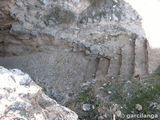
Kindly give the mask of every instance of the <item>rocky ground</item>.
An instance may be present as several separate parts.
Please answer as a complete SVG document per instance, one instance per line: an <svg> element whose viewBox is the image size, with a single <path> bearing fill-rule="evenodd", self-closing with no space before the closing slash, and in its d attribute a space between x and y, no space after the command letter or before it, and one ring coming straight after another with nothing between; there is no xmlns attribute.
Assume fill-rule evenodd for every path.
<svg viewBox="0 0 160 120"><path fill-rule="evenodd" d="M61 104L69 107L79 115L79 119L84 120L84 119L91 120L97 119L100 120L113 118L113 115L120 117L121 115L138 110L150 111L148 107L151 101L155 105L159 104L156 94L158 95L159 84L154 85L158 80L160 75L156 74L155 81L150 77L146 79L146 77L154 73L160 64L160 53L159 48L151 48L150 43L145 34L141 24L141 16L125 0L0 0L0 65L10 69L17 68L29 74L35 83L41 86L43 92L56 101ZM134 94L138 95L140 98L136 97ZM155 86L152 90L151 86ZM152 91L154 95L156 96L152 96Z"/></svg>
<svg viewBox="0 0 160 120"><path fill-rule="evenodd" d="M160 116L160 92L159 94L160 86L160 68L151 76L144 79L139 78L131 79L125 82L109 81L98 86L101 87L96 87L97 82L95 80L90 82L84 83L80 93L75 97L75 99L66 103L66 106L75 111L75 113L67 108L60 105L54 100L45 95L41 88L32 81L28 74L22 72L21 70L15 69L8 70L0 66L0 82L1 80L0 89L0 108L1 106L0 114L0 120L62 120L114 120L113 117L119 120L127 120L125 119L137 120L137 118L131 118L131 116L126 116L132 114L150 114ZM150 116L152 117L143 119L152 119L157 120L160 118L155 116Z"/></svg>
<svg viewBox="0 0 160 120"><path fill-rule="evenodd" d="M105 83L101 84L100 88L95 88L96 84L96 83L85 84L84 88L80 91L82 91L79 95L75 100L68 103L68 107L77 112L80 120L113 120L114 114L116 119L117 120L125 120L129 119L134 120L140 119L141 120L149 120L153 119L155 120L159 120L160 112L160 69L158 69L154 74L144 79L138 78L131 79L125 82L109 81ZM137 117L129 116L130 115L136 115L134 114L154 115L156 116L154 116L138 118Z"/></svg>
<svg viewBox="0 0 160 120"><path fill-rule="evenodd" d="M129 4L122 0L81 0L77 1L71 0L47 0L43 1L39 0L9 0L6 1L2 0L0 9L2 16L0 20L0 35L1 39L0 46L1 55L0 60L0 65L4 66L7 68L18 68L30 74L30 75L39 85L43 87L46 92L50 97L54 98L63 104L76 96L81 87L82 83L95 79L107 80L119 78L119 81L124 81L130 79L131 77L138 76L144 77L156 69L159 63L158 58L154 64L150 64L150 56L150 51L148 43L141 25L141 18L138 14Z"/></svg>

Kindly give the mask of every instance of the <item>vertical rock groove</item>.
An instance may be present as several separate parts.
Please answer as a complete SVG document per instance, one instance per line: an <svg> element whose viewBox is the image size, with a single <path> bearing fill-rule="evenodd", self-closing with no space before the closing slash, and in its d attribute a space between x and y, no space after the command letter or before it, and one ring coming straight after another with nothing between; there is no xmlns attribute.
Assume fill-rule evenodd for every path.
<svg viewBox="0 0 160 120"><path fill-rule="evenodd" d="M149 73L148 69L149 69L148 63L149 65L148 60L148 43L147 39L144 39L145 44L144 42L145 46L144 44L145 52L145 64L146 74L144 75L148 75Z"/></svg>
<svg viewBox="0 0 160 120"><path fill-rule="evenodd" d="M120 76L120 74L122 63L122 48L120 48L119 52L120 50L119 59L119 67L120 65L119 69L118 76Z"/></svg>
<svg viewBox="0 0 160 120"><path fill-rule="evenodd" d="M110 60L103 57L101 57L100 59L99 57L98 68L97 66L96 76L97 78L101 77L105 78L106 74L107 75L109 67L110 61Z"/></svg>

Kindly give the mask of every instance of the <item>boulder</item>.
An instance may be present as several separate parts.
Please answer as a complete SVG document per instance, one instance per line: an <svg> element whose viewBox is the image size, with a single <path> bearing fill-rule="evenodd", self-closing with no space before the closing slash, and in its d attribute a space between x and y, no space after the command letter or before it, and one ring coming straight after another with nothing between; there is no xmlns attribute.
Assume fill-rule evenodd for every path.
<svg viewBox="0 0 160 120"><path fill-rule="evenodd" d="M8 70L3 67L0 67L0 83L1 81L0 88L0 120L50 120L78 120L78 118L77 114L65 107L60 105L54 100L50 98L46 95L44 93L38 85L33 81L32 80L28 74L24 73L20 70L18 69L14 69Z"/></svg>

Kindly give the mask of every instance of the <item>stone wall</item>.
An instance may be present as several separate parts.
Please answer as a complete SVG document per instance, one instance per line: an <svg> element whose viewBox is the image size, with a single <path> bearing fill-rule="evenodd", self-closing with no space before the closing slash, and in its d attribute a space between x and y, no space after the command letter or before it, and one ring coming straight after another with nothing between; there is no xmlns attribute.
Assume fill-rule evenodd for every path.
<svg viewBox="0 0 160 120"><path fill-rule="evenodd" d="M130 5L121 0L65 0L67 1L59 0L13 0L11 1L1 1L1 6L5 6L5 9L0 8L1 13L5 15L1 18L0 37L0 64L8 68L19 68L26 72L28 72L38 84L42 86L46 92L52 97L63 103L64 103L77 94L80 88L82 83L95 79L97 80L104 79L106 81L111 79L120 81L129 79L136 76L143 77L147 75L150 70L155 71L157 63L152 69L148 61L152 58L148 58L150 54L148 42L146 38L143 30L141 27L141 18L137 13ZM4 25L5 18L7 23Z"/></svg>

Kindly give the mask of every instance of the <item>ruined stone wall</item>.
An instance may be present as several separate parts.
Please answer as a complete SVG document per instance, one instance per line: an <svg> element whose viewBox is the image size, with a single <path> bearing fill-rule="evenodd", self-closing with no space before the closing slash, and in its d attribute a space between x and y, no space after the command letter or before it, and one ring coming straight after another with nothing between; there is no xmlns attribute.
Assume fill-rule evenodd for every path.
<svg viewBox="0 0 160 120"><path fill-rule="evenodd" d="M29 73L38 84L42 86L47 93L52 97L63 103L64 103L71 98L76 95L80 88L82 83L95 79L97 80L104 79L106 81L111 79L116 80L127 80L134 76L138 76L142 77L148 75L148 43L142 28L141 27L141 18L134 9L122 0L65 0L67 1L60 0L14 0L11 2L2 0L1 5L8 6L4 12L1 6L0 10L4 17L1 18L0 37L0 64L8 68L19 68ZM5 24L2 22L7 18L9 21Z"/></svg>

